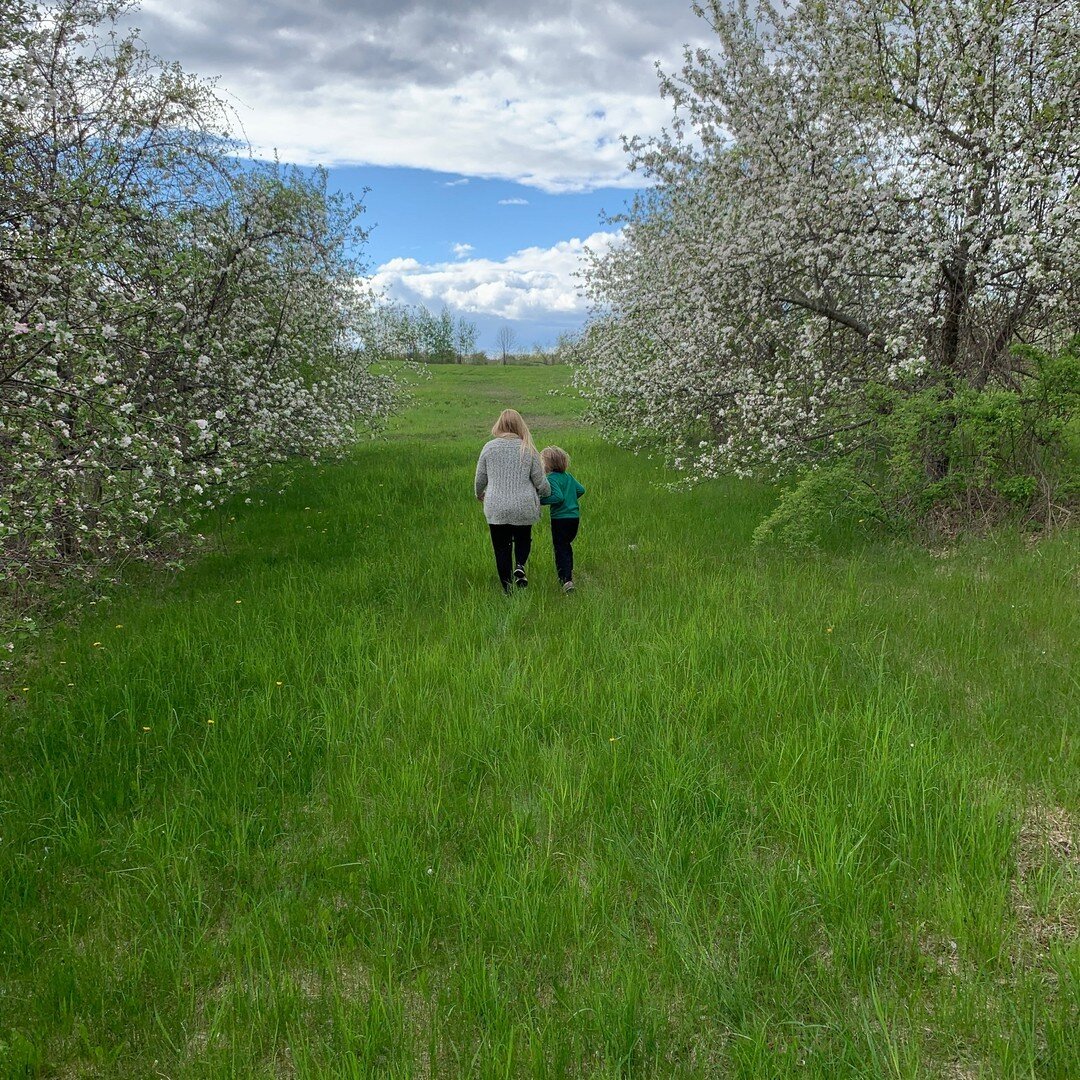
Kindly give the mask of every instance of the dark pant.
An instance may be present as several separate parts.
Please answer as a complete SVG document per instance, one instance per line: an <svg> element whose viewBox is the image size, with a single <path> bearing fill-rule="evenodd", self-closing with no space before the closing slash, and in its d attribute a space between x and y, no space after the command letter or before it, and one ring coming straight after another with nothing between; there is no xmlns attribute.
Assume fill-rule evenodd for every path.
<svg viewBox="0 0 1080 1080"><path fill-rule="evenodd" d="M573 552L572 545L578 531L580 518L551 518L551 529L555 566L560 581L564 584L573 579Z"/></svg>
<svg viewBox="0 0 1080 1080"><path fill-rule="evenodd" d="M515 566L524 566L529 556L531 548L531 526L519 526L507 524L488 524L499 578L504 588L511 588L513 580L513 570Z"/></svg>

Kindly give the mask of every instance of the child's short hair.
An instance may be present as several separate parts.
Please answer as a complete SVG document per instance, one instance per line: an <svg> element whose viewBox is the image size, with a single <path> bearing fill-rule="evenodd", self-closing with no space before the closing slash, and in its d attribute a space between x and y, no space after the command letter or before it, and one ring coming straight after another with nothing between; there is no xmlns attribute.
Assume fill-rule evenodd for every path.
<svg viewBox="0 0 1080 1080"><path fill-rule="evenodd" d="M548 472L566 472L569 467L570 459L567 453L561 448L557 446L547 446L541 452L541 459Z"/></svg>

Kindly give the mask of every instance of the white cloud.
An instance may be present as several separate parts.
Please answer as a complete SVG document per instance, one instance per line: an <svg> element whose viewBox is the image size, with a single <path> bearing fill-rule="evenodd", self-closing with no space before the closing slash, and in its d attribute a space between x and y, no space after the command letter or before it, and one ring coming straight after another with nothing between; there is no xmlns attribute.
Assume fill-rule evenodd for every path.
<svg viewBox="0 0 1080 1080"><path fill-rule="evenodd" d="M507 72L468 76L452 92L413 86L387 91L339 84L320 91L314 115L305 115L294 96L269 76L240 91L243 98L259 101L258 110L241 117L257 157L278 157L292 163L335 165L357 162L434 169L493 179L508 179L549 192L583 191L597 186L640 187L641 178L627 171L627 160L617 136L623 133L656 133L667 119L671 107L659 98L626 93L606 95L537 95L526 100L503 104L518 86ZM608 111L598 116L596 109L601 101Z"/></svg>
<svg viewBox="0 0 1080 1080"><path fill-rule="evenodd" d="M584 239L572 238L548 248L528 247L500 260L477 258L437 264L422 264L413 259L395 258L377 268L371 286L404 303L421 303L435 310L444 304L467 315L490 316L513 321L575 325L582 321L588 308L574 275L581 268L585 248L602 252L618 241L619 233L599 231Z"/></svg>
<svg viewBox="0 0 1080 1080"><path fill-rule="evenodd" d="M529 200L522 198L508 198L506 199L502 199L498 201L498 205L507 206L520 206L529 205Z"/></svg>
<svg viewBox="0 0 1080 1080"><path fill-rule="evenodd" d="M541 6L524 0L409 0L392 4L382 0L309 0L303 6L289 0L145 0L137 18L150 48L202 75L217 76L232 97L249 141L261 156L277 149L282 160L298 163L398 165L478 177L512 179L549 191L574 191L602 185L640 186L640 178L627 173L620 135L653 134L670 120L670 104L660 98L653 63L658 58L669 71L680 66L682 43L701 44L707 40L707 26L692 14L687 0L614 0L600 5L554 0Z"/></svg>
<svg viewBox="0 0 1080 1080"><path fill-rule="evenodd" d="M452 247L452 251L456 257L461 258L474 250L473 245L466 243L455 243Z"/></svg>
<svg viewBox="0 0 1080 1080"><path fill-rule="evenodd" d="M455 179L455 180L443 182L443 186L448 187L454 187L466 185L470 182L468 178L463 178Z"/></svg>

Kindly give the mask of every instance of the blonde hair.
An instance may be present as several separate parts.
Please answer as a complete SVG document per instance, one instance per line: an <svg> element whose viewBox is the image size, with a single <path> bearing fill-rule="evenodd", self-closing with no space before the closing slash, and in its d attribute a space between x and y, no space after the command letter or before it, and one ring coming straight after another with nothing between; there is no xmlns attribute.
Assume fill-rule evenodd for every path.
<svg viewBox="0 0 1080 1080"><path fill-rule="evenodd" d="M557 446L548 446L541 451L540 456L546 472L565 472L569 469L570 460L569 455L561 448Z"/></svg>
<svg viewBox="0 0 1080 1080"><path fill-rule="evenodd" d="M513 409L505 409L499 416L491 430L491 434L496 437L501 437L507 435L514 435L520 438L522 442L521 452L523 457L527 454L533 454L537 453L530 431L524 419L518 411Z"/></svg>

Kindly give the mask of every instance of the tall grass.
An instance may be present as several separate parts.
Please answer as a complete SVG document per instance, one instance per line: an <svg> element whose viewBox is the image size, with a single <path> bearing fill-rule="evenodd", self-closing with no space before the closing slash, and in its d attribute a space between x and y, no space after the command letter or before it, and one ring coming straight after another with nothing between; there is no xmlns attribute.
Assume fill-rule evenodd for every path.
<svg viewBox="0 0 1080 1080"><path fill-rule="evenodd" d="M396 430L340 466L310 471L282 497L266 492L225 514L224 547L172 582L129 589L75 631L57 631L0 716L0 1074L55 1076L1073 1077L1080 1074L1077 678L1077 541L1065 535L1031 546L1005 536L942 553L866 545L801 559L751 549L748 538L773 498L767 490L735 482L672 493L652 464L602 444L582 426L562 368L437 368ZM524 411L538 441L566 446L585 487L575 596L558 592L545 530L538 527L527 592L501 597L470 474L493 418L507 404Z"/></svg>

